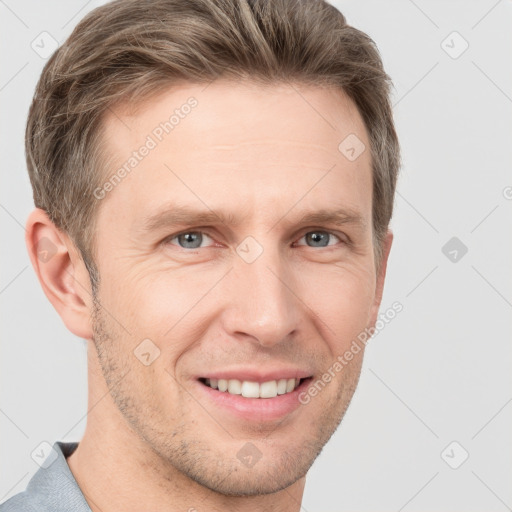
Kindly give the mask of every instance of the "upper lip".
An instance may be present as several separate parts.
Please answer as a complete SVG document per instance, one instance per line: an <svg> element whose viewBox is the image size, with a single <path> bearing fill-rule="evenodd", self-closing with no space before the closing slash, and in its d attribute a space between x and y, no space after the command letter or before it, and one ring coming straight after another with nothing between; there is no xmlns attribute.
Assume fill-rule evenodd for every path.
<svg viewBox="0 0 512 512"><path fill-rule="evenodd" d="M260 368L240 368L208 372L197 377L197 378L220 379L230 380L234 379L242 381L248 381L261 383L275 380L286 379L302 379L310 377L313 375L311 371L288 367L269 371L264 371Z"/></svg>

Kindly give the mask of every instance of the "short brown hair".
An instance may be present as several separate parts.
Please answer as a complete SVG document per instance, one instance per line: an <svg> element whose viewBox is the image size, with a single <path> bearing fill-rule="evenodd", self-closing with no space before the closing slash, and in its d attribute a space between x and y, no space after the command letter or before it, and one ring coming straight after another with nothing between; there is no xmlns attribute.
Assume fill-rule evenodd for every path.
<svg viewBox="0 0 512 512"><path fill-rule="evenodd" d="M384 70L376 45L368 35L348 25L342 13L324 0L118 0L95 9L80 22L66 41L50 58L41 75L29 113L26 132L26 156L36 206L46 211L54 224L68 234L79 249L90 273L95 273L93 254L95 216L100 204L92 193L103 178L99 171L101 118L117 103L128 100L137 101L178 82L204 83L223 77L249 79L269 84L292 81L312 85L333 85L341 89L354 101L367 128L371 147L373 182L373 228L378 261L382 242L392 215L395 188L400 162L399 145L393 122L390 94L391 80Z"/></svg>

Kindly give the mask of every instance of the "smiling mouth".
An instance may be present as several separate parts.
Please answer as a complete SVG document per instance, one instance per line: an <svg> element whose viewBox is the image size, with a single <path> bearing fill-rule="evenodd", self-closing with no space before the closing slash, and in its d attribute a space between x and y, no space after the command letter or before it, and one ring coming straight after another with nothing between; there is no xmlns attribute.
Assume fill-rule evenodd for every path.
<svg viewBox="0 0 512 512"><path fill-rule="evenodd" d="M301 379L297 378L273 380L259 383L252 381L243 381L236 379L226 379L200 378L199 381L206 386L213 389L233 395L240 395L246 398L274 398L279 395L285 395L292 392L304 382L311 379L311 377Z"/></svg>

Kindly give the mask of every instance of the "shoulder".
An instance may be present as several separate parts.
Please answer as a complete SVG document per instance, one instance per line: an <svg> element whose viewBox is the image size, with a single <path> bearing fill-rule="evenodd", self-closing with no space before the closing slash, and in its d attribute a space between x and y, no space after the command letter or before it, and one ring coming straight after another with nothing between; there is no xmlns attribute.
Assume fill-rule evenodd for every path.
<svg viewBox="0 0 512 512"><path fill-rule="evenodd" d="M0 512L29 512L45 510L44 508L41 508L41 504L37 497L25 491L22 492L17 494L6 501L0 505Z"/></svg>
<svg viewBox="0 0 512 512"><path fill-rule="evenodd" d="M72 512L90 512L90 509L68 466L66 459L77 447L79 443L66 443L57 441L52 446L47 443L47 449L43 449L45 458L40 467L31 479L25 491L15 495L0 505L0 512Z"/></svg>

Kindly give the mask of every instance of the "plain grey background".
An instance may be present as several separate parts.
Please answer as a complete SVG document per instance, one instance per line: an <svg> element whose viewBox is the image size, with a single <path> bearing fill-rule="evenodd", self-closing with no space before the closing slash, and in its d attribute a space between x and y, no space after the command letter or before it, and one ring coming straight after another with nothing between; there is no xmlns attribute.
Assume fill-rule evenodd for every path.
<svg viewBox="0 0 512 512"><path fill-rule="evenodd" d="M404 310L369 343L359 386L344 421L309 473L303 505L305 511L503 511L512 508L512 409L511 334L512 216L512 5L510 1L345 0L333 2L354 26L368 33L378 44L386 69L394 80L394 112L404 157L392 227L395 234L382 310L399 300ZM38 468L30 454L43 442L81 440L87 414L85 342L68 332L41 290L26 254L23 223L33 206L23 149L24 125L34 88L46 59L43 49L63 41L85 13L104 2L82 0L45 2L0 0L1 44L2 63L0 73L2 181L0 191L1 254L0 297L1 305L0 502L23 489Z"/></svg>

